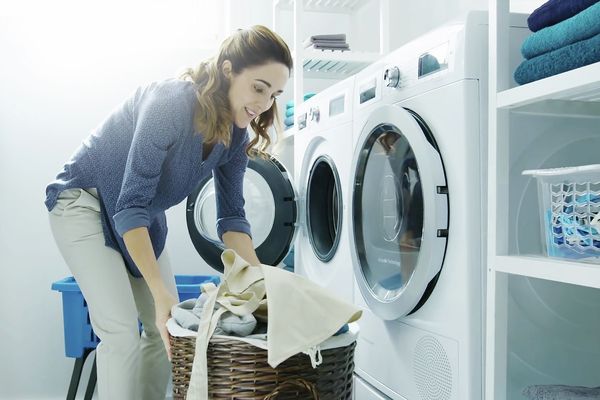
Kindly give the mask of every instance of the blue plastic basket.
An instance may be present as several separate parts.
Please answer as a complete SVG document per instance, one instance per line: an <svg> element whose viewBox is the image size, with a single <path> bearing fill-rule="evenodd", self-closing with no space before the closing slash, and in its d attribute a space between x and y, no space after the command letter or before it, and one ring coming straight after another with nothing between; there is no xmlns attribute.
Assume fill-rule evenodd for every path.
<svg viewBox="0 0 600 400"><path fill-rule="evenodd" d="M93 331L90 320L87 304L83 296L75 279L71 276L55 282L52 284L51 289L62 293L63 303L64 336L65 346L65 356L73 358L79 358L83 356L85 349L94 349L100 341ZM176 284L180 301L200 296L200 285L206 283L212 282L217 286L220 282L220 277L212 275L175 275Z"/></svg>

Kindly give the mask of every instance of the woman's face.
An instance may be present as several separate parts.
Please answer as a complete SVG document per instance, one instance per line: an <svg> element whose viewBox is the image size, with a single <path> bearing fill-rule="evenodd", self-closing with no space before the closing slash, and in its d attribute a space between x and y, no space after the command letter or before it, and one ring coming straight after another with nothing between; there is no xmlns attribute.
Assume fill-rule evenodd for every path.
<svg viewBox="0 0 600 400"><path fill-rule="evenodd" d="M264 112L270 109L276 97L280 95L289 77L290 72L286 65L276 62L269 62L263 65L247 68L236 74L232 70L230 60L225 60L222 67L225 75L230 79L230 86L228 94L234 122L238 128L246 128L250 123L254 119Z"/></svg>

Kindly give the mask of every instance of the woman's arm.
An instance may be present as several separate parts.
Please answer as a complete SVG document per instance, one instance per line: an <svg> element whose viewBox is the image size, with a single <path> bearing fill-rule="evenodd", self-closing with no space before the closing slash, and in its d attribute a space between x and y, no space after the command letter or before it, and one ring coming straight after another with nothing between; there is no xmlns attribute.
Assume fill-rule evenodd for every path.
<svg viewBox="0 0 600 400"><path fill-rule="evenodd" d="M252 265L259 265L260 263L253 246L252 240L250 236L245 233L233 231L228 231L221 236L226 247L235 251L245 260Z"/></svg>
<svg viewBox="0 0 600 400"><path fill-rule="evenodd" d="M170 316L170 311L173 305L177 304L178 300L168 290L160 274L159 265L155 256L147 227L140 227L129 230L122 235L128 252L143 276L150 290L154 300L155 306L155 323L159 331L167 352L169 360L171 360L171 355L169 339L166 323Z"/></svg>

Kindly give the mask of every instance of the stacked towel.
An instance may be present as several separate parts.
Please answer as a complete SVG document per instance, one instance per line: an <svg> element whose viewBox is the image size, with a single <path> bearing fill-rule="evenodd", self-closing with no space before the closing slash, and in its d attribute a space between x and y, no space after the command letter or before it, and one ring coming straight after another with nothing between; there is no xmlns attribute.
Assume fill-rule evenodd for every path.
<svg viewBox="0 0 600 400"><path fill-rule="evenodd" d="M528 37L524 42L522 46L522 53L525 58L529 59L586 39L588 39L600 33L600 3L597 3L578 14L555 25L547 27Z"/></svg>
<svg viewBox="0 0 600 400"><path fill-rule="evenodd" d="M284 129L286 130L290 128L294 125L294 102L295 101L291 100L286 103L286 107L284 119L284 124L285 128ZM309 92L304 95L304 100L308 100L309 99L315 95L315 93L311 92Z"/></svg>
<svg viewBox="0 0 600 400"><path fill-rule="evenodd" d="M589 39L584 40L536 57L525 61L518 66L514 75L515 81L520 84L528 83L574 69L600 61L600 34Z"/></svg>
<svg viewBox="0 0 600 400"><path fill-rule="evenodd" d="M342 51L349 50L349 45L346 41L346 34L330 34L328 35L317 35L311 36L306 39L303 44L305 48L311 47L316 49L327 50L338 50Z"/></svg>
<svg viewBox="0 0 600 400"><path fill-rule="evenodd" d="M539 30L526 39L522 46L521 51L525 59L518 67L514 74L515 81L520 84L528 83L600 61L600 50L598 46L600 31L600 0L590 1L549 0L530 16L530 20L534 21L534 27ZM547 23L553 22L560 18L559 22L541 28L540 16L545 16ZM552 15L553 19L546 18L548 15ZM580 10L572 15L573 10ZM563 10L560 16L558 10Z"/></svg>

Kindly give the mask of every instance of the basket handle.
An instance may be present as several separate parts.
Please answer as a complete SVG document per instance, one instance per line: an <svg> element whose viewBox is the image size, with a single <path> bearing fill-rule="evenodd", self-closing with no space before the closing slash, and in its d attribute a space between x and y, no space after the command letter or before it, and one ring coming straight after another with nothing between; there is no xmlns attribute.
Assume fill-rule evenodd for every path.
<svg viewBox="0 0 600 400"><path fill-rule="evenodd" d="M280 384L269 394L263 400L275 400L279 394L281 394L283 389L294 386L299 387L305 390L311 394L314 400L319 400L318 393L314 384L303 379L288 379Z"/></svg>

